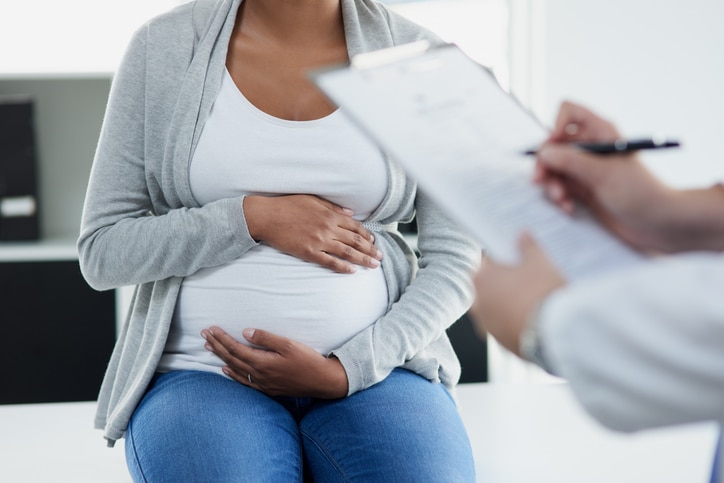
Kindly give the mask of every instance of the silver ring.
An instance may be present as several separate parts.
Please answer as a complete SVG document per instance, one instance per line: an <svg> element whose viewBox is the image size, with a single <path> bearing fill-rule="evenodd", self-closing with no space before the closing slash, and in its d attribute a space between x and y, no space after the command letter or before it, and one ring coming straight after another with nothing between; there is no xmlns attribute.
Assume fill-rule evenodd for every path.
<svg viewBox="0 0 724 483"><path fill-rule="evenodd" d="M249 374L248 372L247 377L248 381L250 385L253 384L251 376L250 372Z"/></svg>

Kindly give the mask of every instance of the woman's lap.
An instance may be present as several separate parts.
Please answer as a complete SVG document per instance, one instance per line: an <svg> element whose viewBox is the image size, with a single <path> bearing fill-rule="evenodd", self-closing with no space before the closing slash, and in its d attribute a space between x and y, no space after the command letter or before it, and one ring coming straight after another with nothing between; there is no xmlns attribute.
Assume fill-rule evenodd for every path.
<svg viewBox="0 0 724 483"><path fill-rule="evenodd" d="M410 482L471 482L475 480L472 452L466 432L454 402L444 386L432 383L416 374L401 369L395 371L385 380L370 388L344 399L319 403L300 423L306 459L317 481Z"/></svg>
<svg viewBox="0 0 724 483"><path fill-rule="evenodd" d="M453 401L442 385L434 384L408 371L396 370L383 382L346 398L328 401L303 398L272 398L214 373L181 371L164 374L155 383L134 413L126 437L126 453L129 468L136 481L302 481L302 451L306 467L318 482L347 481L451 481L474 481L473 461L467 436Z"/></svg>

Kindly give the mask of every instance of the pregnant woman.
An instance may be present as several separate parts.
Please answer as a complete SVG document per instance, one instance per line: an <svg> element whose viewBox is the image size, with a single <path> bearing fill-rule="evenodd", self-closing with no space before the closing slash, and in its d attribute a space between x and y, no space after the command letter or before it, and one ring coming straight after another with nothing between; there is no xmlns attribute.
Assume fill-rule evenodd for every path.
<svg viewBox="0 0 724 483"><path fill-rule="evenodd" d="M349 60L353 54L423 39L438 43L436 36L371 0L196 0L154 18L137 31L115 76L87 192L78 247L82 271L89 284L100 291L133 284L137 288L100 392L96 422L110 444L124 437L129 471L135 481L475 481L470 445L451 393L461 371L445 330L467 310L473 296L469 278L479 263L480 249L440 212L394 162L372 144L307 79L308 70ZM417 216L419 260L397 230L397 224Z"/></svg>

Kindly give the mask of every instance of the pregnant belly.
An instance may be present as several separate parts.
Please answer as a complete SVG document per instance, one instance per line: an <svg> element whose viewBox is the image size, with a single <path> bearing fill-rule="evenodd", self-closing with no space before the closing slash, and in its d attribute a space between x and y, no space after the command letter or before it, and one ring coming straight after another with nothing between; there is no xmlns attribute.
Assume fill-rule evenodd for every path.
<svg viewBox="0 0 724 483"><path fill-rule="evenodd" d="M169 357L205 364L221 364L203 348L204 343L199 331L212 325L219 326L240 341L245 343L241 330L248 328L262 329L304 343L325 355L376 321L386 311L388 298L385 280L381 268L369 269L358 267L355 274L339 274L312 263L308 263L261 244L233 262L226 265L202 270L184 280L179 297L163 364L169 364Z"/></svg>

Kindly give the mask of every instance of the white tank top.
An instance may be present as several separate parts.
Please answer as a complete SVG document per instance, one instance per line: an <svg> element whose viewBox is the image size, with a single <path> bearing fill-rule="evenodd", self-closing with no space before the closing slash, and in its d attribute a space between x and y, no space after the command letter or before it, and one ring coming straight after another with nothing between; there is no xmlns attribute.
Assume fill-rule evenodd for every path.
<svg viewBox="0 0 724 483"><path fill-rule="evenodd" d="M260 244L236 260L221 266L202 269L185 279L182 285L164 354L158 370L196 369L221 373L222 361L205 349L199 331L212 325L221 327L244 344L243 328L263 329L301 342L326 355L385 314L388 299L386 282L381 269L358 268L355 274L341 274L283 253L265 244ZM386 195L388 182L383 154L357 130L339 109L324 118L308 121L288 121L271 116L252 105L243 95L226 71L219 93L201 135L190 166L190 183L194 196L201 205L215 200L247 194L273 195L306 193L315 194L354 211L356 219L362 220L375 210Z"/></svg>

